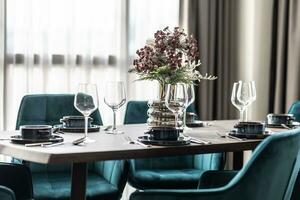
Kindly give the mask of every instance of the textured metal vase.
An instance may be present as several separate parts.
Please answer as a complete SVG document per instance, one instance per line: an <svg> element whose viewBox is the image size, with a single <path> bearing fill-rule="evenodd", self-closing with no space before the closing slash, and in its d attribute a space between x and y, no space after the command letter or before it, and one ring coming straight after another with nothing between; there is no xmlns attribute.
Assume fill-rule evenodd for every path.
<svg viewBox="0 0 300 200"><path fill-rule="evenodd" d="M157 100L149 101L148 104L149 107L148 112L148 118L147 122L150 129L174 128L176 127L175 120L175 116L172 111L171 111L166 107L165 102L166 88L167 90L166 85L160 85L159 91L159 95ZM182 116L181 114L178 116L177 127L182 128Z"/></svg>

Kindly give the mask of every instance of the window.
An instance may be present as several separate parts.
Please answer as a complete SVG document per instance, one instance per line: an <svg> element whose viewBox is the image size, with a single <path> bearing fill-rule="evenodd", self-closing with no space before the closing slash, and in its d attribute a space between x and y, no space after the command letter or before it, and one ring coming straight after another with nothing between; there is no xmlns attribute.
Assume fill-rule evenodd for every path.
<svg viewBox="0 0 300 200"><path fill-rule="evenodd" d="M78 82L93 82L98 85L100 104L100 111L105 123L111 122L110 110L103 102L104 85L107 80L123 80L127 83L128 99L148 99L155 95L153 91L154 83L138 82L132 82L136 77L127 73L136 50L144 45L147 38L152 37L155 31L166 26L178 26L179 16L179 0L126 0L7 0L7 36L6 40L7 50L7 64L5 72L5 105L5 119L6 129L14 129L17 112L21 97L29 93L75 93ZM119 124L122 119L122 113L119 113Z"/></svg>

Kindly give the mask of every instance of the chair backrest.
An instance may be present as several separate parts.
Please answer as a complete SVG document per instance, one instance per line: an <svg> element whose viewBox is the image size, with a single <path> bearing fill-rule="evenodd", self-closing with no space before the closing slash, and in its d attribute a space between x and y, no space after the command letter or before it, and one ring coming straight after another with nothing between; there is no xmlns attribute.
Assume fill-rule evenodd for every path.
<svg viewBox="0 0 300 200"><path fill-rule="evenodd" d="M37 94L35 95L27 95L23 97L20 105L16 125L16 130L22 125L28 125L32 124L37 125L41 125L45 124L50 125L60 124L60 119L64 116L68 116L72 115L77 116L83 116L74 106L74 94ZM93 124L102 125L102 120L100 114L98 110L97 110L90 116L94 119Z"/></svg>
<svg viewBox="0 0 300 200"><path fill-rule="evenodd" d="M146 123L148 118L147 112L148 108L148 102L146 101L128 101L126 108L124 120L124 124L129 124L142 123Z"/></svg>
<svg viewBox="0 0 300 200"><path fill-rule="evenodd" d="M297 159L300 146L300 129L293 130L283 133L279 133L266 139L257 147L248 163L244 167L227 186L232 188L229 193L235 192L239 193L233 196L243 195L243 200L253 199L276 200L290 199L291 192L299 169L299 159Z"/></svg>
<svg viewBox="0 0 300 200"><path fill-rule="evenodd" d="M4 186L0 185L0 199L3 200L14 200L16 199L15 196L14 192L9 188Z"/></svg>
<svg viewBox="0 0 300 200"><path fill-rule="evenodd" d="M60 119L64 116L79 116L83 115L74 107L74 94L36 94L34 95L27 95L22 98L18 114L16 125L16 130L22 125L51 125L60 124ZM32 172L42 172L65 171L70 171L70 165L59 164L51 165L45 165L33 163L26 163L30 168ZM94 119L93 124L102 125L102 120L98 109L90 116ZM88 166L91 167L92 165Z"/></svg>
<svg viewBox="0 0 300 200"><path fill-rule="evenodd" d="M148 106L148 101L128 101L126 108L126 110L124 120L124 124L131 124L146 123L148 118L147 112L149 107ZM196 110L194 104L192 104L187 108L187 112L197 113L196 112Z"/></svg>
<svg viewBox="0 0 300 200"><path fill-rule="evenodd" d="M296 120L300 122L300 101L295 101L290 108L288 112L288 113L293 114L294 114L294 115L296 119Z"/></svg>

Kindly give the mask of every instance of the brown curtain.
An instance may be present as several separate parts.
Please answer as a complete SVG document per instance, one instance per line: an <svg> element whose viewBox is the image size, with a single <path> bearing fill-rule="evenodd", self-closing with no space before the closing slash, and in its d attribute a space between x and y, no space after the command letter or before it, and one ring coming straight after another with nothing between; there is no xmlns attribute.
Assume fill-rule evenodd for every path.
<svg viewBox="0 0 300 200"><path fill-rule="evenodd" d="M200 57L201 62L200 71L204 73L207 72L210 74L218 76L218 79L214 81L202 81L196 88L196 98L195 103L200 119L204 120L219 119L230 119L238 117L236 110L232 105L230 99L233 82L237 81L238 69L238 64L237 60L238 56L238 47L237 43L238 39L238 20L239 0L189 0L187 1L181 0L181 15L182 26L187 27L189 34L193 34L198 41L199 45ZM184 21L188 24L183 25Z"/></svg>
<svg viewBox="0 0 300 200"><path fill-rule="evenodd" d="M273 22L272 49L270 77L269 112L276 113L286 113L293 102L300 99L300 50L300 0L274 0L273 9Z"/></svg>

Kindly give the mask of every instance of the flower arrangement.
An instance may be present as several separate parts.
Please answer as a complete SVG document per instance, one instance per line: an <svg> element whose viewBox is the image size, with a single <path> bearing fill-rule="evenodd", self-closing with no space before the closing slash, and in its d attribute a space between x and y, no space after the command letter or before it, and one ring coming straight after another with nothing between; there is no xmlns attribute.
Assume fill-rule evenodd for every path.
<svg viewBox="0 0 300 200"><path fill-rule="evenodd" d="M193 84L195 81L206 80L213 80L218 77L206 74L202 76L196 68L201 64L198 58L198 45L196 39L192 35L188 36L182 28L176 27L171 32L168 26L162 30L158 30L154 35L154 40L148 41L144 47L136 51L137 57L133 62L133 68L128 71L133 72L139 75L139 80L157 80L162 87L166 84L175 84L180 82L189 84Z"/></svg>

